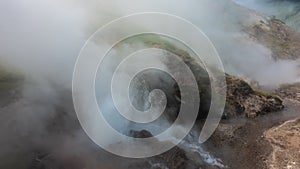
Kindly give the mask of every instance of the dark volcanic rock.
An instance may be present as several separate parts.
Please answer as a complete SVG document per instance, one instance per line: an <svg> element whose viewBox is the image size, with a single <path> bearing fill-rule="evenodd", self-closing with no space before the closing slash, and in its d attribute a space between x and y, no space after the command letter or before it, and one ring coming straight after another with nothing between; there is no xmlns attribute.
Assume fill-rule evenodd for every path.
<svg viewBox="0 0 300 169"><path fill-rule="evenodd" d="M130 136L134 137L135 138L148 138L153 136L149 131L145 130L138 131L132 130L130 132Z"/></svg>
<svg viewBox="0 0 300 169"><path fill-rule="evenodd" d="M148 166L148 168L167 169L184 169L188 168L192 169L196 169L200 167L197 163L187 157L186 152L181 148L177 146L175 146L175 147L168 151L160 155L149 158L148 158L146 163L141 165L142 164L134 164L133 163L132 168L134 168L138 167L139 169ZM131 132L130 130L130 135L136 138L144 138L151 137L152 135L149 131L145 130L137 131L132 130Z"/></svg>

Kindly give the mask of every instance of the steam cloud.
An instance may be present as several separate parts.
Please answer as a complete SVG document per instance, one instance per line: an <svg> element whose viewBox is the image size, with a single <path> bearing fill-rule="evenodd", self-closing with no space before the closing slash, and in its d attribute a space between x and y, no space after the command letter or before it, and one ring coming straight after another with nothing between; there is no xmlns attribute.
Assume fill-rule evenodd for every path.
<svg viewBox="0 0 300 169"><path fill-rule="evenodd" d="M158 0L145 1L135 0L128 1L114 0L110 1L100 0L79 1L67 0L62 1L56 0L28 1L17 0L13 1L0 1L0 65L10 71L21 72L25 77L25 83L22 93L22 99L0 110L5 115L1 115L1 136L0 143L2 148L0 154L6 156L11 150L15 150L14 146L24 147L32 143L39 145L45 149L49 147L53 148L53 152L64 158L84 153L91 166L95 165L99 162L87 158L91 151L84 148L85 144L90 142L82 132L76 132L68 136L56 134L49 136L47 127L45 125L51 119L55 119L57 107L62 102L66 102L67 98L61 98L61 91L70 91L73 68L76 58L85 41L94 31L107 22L122 16L138 12L152 11L174 14L187 19L196 25L206 33L218 50L227 72L232 74L251 78L265 85L275 85L299 80L299 61L274 61L271 57L271 53L269 49L252 41L242 31L244 27L265 18L255 14L251 11L235 4L230 0L217 1L205 0L192 0L176 2L169 0L162 1ZM67 107L71 107L72 103L63 103L67 111L74 111ZM117 161L117 157L101 156L102 161L109 157ZM109 168L108 164L102 164L102 168ZM14 131L8 130L14 125ZM67 123L68 119L65 119L67 125L74 125ZM22 140L29 140L28 143ZM90 149L95 148L91 145Z"/></svg>

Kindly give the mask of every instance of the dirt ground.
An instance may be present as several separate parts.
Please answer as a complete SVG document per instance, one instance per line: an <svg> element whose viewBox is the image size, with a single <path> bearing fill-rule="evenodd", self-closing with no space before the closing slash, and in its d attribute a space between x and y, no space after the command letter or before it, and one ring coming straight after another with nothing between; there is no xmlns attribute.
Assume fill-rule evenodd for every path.
<svg viewBox="0 0 300 169"><path fill-rule="evenodd" d="M286 169L299 169L300 167L300 119L298 119L294 120L288 121L281 125L277 127L275 127L265 132L264 134L272 146L273 150L267 161L267 165L268 165L270 169L279 169L277 168Z"/></svg>
<svg viewBox="0 0 300 169"><path fill-rule="evenodd" d="M219 158L221 158L228 168L233 169L279 169L283 168L278 165L284 165L289 169L300 168L300 166L296 159L300 160L299 156L300 154L299 149L292 148L295 147L300 147L299 142L300 142L299 131L299 123L295 129L298 133L291 131L287 132L290 125L282 127L278 127L287 121L296 119L300 117L300 104L286 100L285 101L286 108L283 111L271 113L252 119L239 118L222 123L214 135L206 145L208 149L212 152ZM286 149L279 147L280 152L277 149L278 145L274 146L278 142L287 146ZM271 167L272 161L276 161L280 164L274 164L276 168ZM291 162L294 168L288 168ZM271 160L274 155L276 153L275 160ZM273 138L274 142L270 142L270 138ZM277 140L280 136L282 139ZM289 151L293 151L293 154Z"/></svg>

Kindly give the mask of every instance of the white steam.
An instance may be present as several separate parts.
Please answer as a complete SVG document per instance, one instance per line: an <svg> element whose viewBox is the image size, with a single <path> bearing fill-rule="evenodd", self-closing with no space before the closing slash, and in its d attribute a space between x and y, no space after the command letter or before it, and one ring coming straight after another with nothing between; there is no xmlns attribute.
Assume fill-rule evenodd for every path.
<svg viewBox="0 0 300 169"><path fill-rule="evenodd" d="M195 24L207 34L218 50L227 72L235 75L249 77L263 84L270 85L299 81L299 61L273 61L270 50L254 42L243 33L243 28L265 18L256 14L252 11L236 5L230 0L217 1L207 0L188 0L184 1L162 0L132 0L128 1L120 0L82 0L78 1L72 0L43 0L39 1L29 0L16 0L12 1L0 1L0 65L12 71L20 72L26 77L22 100L1 109L1 122L3 118L5 123L0 122L1 134L0 145L12 144L12 146L3 150L0 154L10 153L9 148L14 149L14 144L23 146L22 140L30 136L31 130L36 131L39 138L28 138L37 142L47 142L45 124L50 119L54 119L53 112L57 111L55 106L66 103L66 99L59 98L63 91L71 89L71 82L74 65L79 52L85 41L91 34L106 23L121 16L139 12L163 12L173 14L185 18ZM66 149L71 150L69 156L73 151L84 152L84 156L90 152L80 147L76 150L75 146L84 146L87 141L82 141L83 134L74 134L76 135L59 137L66 145L61 145L54 149L60 153ZM8 132L12 126L16 127L16 132ZM26 135L21 137L15 137L16 133ZM119 124L122 128L128 124ZM106 109L111 110L108 103ZM106 45L104 41L100 43ZM73 110L65 110L71 112Z"/></svg>
<svg viewBox="0 0 300 169"><path fill-rule="evenodd" d="M262 83L268 84L289 82L293 82L296 78L291 71L296 70L294 63L288 64L288 62L279 63L272 60L270 54L261 45L252 43L250 39L242 33L243 26L266 19L265 18L255 14L251 11L234 4L231 0L225 0L216 2L207 0L193 0L178 2L174 2L169 0L161 1L144 1L134 0L129 2L120 0L108 1L75 1L71 0L59 1L48 1L50 0L36 1L31 0L25 1L18 0L16 1L2 1L0 13L1 24L0 57L1 65L17 70L31 77L50 80L60 84L63 83L69 86L75 60L85 40L94 31L109 21L118 17L138 12L152 11L169 13L183 17L195 24L207 34L217 49L225 65L225 69L229 72L237 75L248 76ZM268 72L266 65L279 68ZM277 75L288 75L289 78L280 76ZM266 70L269 74L261 73Z"/></svg>

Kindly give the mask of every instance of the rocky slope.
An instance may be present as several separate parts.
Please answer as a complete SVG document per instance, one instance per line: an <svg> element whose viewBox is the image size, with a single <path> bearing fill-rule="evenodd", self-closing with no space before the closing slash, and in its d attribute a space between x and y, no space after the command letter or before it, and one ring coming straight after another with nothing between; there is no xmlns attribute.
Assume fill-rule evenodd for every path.
<svg viewBox="0 0 300 169"><path fill-rule="evenodd" d="M296 101L300 102L300 83L296 83L292 84L285 84L280 86L275 92L282 97L285 98L291 99Z"/></svg>
<svg viewBox="0 0 300 169"><path fill-rule="evenodd" d="M280 97L275 94L267 93L269 92L258 91L254 90L247 82L240 78L227 74L225 74L227 87L226 104L224 115L224 118L227 118L236 116L243 115L247 117L256 117L263 114L270 112L278 111L284 108L283 103ZM198 85L200 98L201 99L199 113L198 119L205 118L210 107L211 91L210 80L207 71L203 68L203 64L197 58L192 56L189 52L178 47L169 42L154 35L149 35L149 37L138 39L145 42L145 44L155 48L163 49L173 53L180 57L190 68L194 75ZM178 69L176 64L174 64L172 60L164 61L169 68L175 73L180 70ZM174 88L176 89L174 95L173 93L174 98L170 100L180 100L180 92L178 87L175 83ZM180 102L174 101L172 106L176 107ZM168 86L167 90L171 90ZM153 80L149 80L150 83Z"/></svg>
<svg viewBox="0 0 300 169"><path fill-rule="evenodd" d="M299 151L300 141L299 119L300 115L299 113L300 109L299 106L294 107L294 105L299 105L300 97L300 85L298 82L293 84L284 84L279 86L274 92L277 95L284 99L287 104L288 101L287 111L290 109L294 111L294 115L290 116L288 112L286 115L278 115L283 118L277 121L281 124L280 125L276 124L270 129L267 128L262 137L268 142L263 144L271 147L269 155L264 157L265 168L272 169L276 169L280 168L287 169L295 169L300 167L299 158L300 160L300 149ZM267 17L263 20L261 20L254 25L247 28L246 31L254 40L262 44L270 49L275 60L299 60L300 56L300 34L289 27L283 22L273 17L269 18Z"/></svg>
<svg viewBox="0 0 300 169"><path fill-rule="evenodd" d="M289 27L283 22L277 19L273 18L266 18L266 20L260 20L260 22L248 28L247 33L252 37L258 42L264 45L269 48L272 52L272 56L276 59L291 59L295 60L300 58L300 34Z"/></svg>
<svg viewBox="0 0 300 169"><path fill-rule="evenodd" d="M296 30L299 31L300 25L300 4L298 0L253 0L249 1L241 0L232 0L235 2L244 6L252 9L257 10L257 12L263 13L270 16L273 16L285 22L291 27Z"/></svg>
<svg viewBox="0 0 300 169"><path fill-rule="evenodd" d="M300 119L297 119L295 120L288 121L281 125L277 127L275 127L265 132L264 135L266 138L270 143L273 149L271 154L266 162L269 169L279 169L277 168L285 169L295 169L299 168L300 164Z"/></svg>

